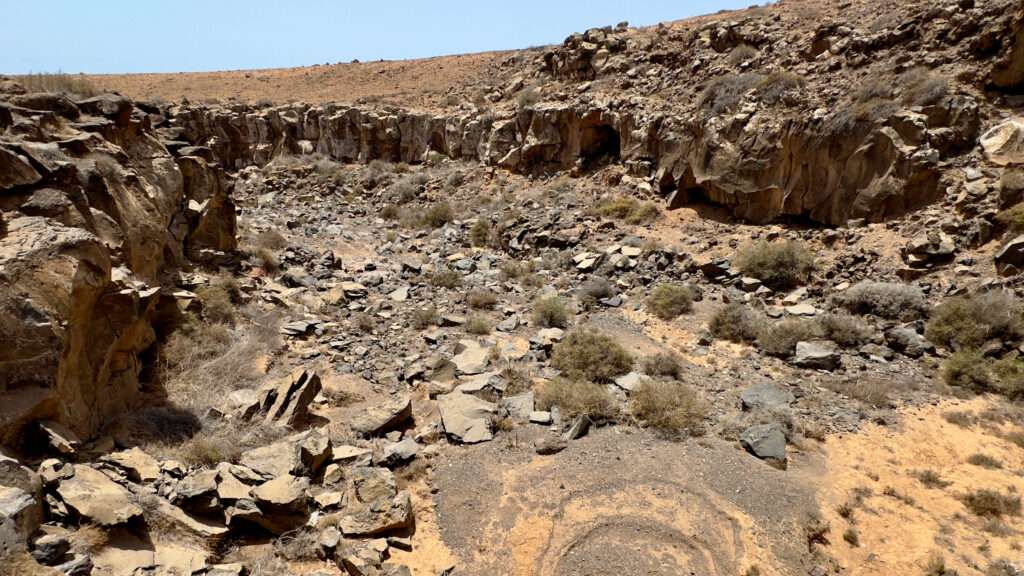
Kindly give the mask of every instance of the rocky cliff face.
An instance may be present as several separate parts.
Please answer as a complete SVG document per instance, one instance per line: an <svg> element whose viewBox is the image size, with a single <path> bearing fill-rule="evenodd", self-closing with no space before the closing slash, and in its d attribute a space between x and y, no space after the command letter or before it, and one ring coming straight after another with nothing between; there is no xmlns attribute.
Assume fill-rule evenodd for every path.
<svg viewBox="0 0 1024 576"><path fill-rule="evenodd" d="M197 149L184 149L173 155L152 132L149 115L121 96L107 95L76 102L55 94L20 94L17 86L8 85L9 92L0 97L0 292L0 443L8 443L28 421L44 418L56 420L87 436L111 416L130 407L138 390L139 356L156 338L150 320L165 297L161 289L171 273L205 251L223 251L235 248L234 211L228 194L231 184L217 164Z"/></svg>
<svg viewBox="0 0 1024 576"><path fill-rule="evenodd" d="M332 106L293 105L269 109L176 107L169 112L177 136L212 149L226 164L237 167L265 164L276 156L316 152L337 160L363 162L376 159L412 163L424 162L431 153L480 162L522 173L551 173L570 170L586 170L608 162L625 162L636 175L648 178L659 193L677 192L674 202L706 200L731 207L737 215L753 222L766 222L783 215L804 216L823 224L838 225L853 217L881 221L934 201L942 195L940 162L972 146L979 128L978 105L970 96L952 96L925 108L895 110L881 118L846 118L843 111L798 118L753 100L734 114L719 116L652 114L622 109L613 102L582 104L545 103L498 118L473 114L441 115Z"/></svg>

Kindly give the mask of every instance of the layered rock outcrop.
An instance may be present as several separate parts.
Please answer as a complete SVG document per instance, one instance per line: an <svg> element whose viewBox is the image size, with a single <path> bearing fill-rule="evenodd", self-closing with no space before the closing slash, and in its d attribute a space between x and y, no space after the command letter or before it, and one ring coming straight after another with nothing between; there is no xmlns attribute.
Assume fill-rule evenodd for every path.
<svg viewBox="0 0 1024 576"><path fill-rule="evenodd" d="M731 207L737 216L760 223L785 215L804 216L827 225L843 224L848 218L885 219L936 200L941 196L939 163L945 156L973 146L979 127L978 105L967 96L952 96L930 107L896 111L886 118L845 118L846 111L819 111L810 118L781 114L752 100L736 114L711 117L628 111L611 102L592 104L544 103L501 119L469 113L448 116L392 110L296 104L271 109L173 107L169 112L174 135L213 150L217 157L230 166L261 165L278 156L316 152L340 161L367 162L376 159L412 163L425 161L431 153L476 161L522 173L541 173L590 168L610 161L625 162L635 174L649 178L660 193L680 192L673 200L707 200Z"/></svg>
<svg viewBox="0 0 1024 576"><path fill-rule="evenodd" d="M105 95L75 102L54 94L7 94L0 96L0 282L0 443L10 443L26 423L43 417L60 422L82 435L90 435L110 417L130 407L138 391L139 355L153 343L156 336L149 320L161 304L161 289L174 269L188 265L187 255L235 248L234 209L229 196L231 184L218 165L196 148L172 154L153 132L149 115L118 95Z"/></svg>

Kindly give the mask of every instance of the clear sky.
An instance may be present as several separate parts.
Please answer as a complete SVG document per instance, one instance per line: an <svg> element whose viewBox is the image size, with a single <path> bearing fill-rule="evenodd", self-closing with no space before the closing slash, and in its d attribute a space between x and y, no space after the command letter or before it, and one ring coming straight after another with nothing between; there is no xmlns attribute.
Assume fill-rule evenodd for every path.
<svg viewBox="0 0 1024 576"><path fill-rule="evenodd" d="M364 60L402 59L523 47L561 42L570 33L626 20L637 26L755 4L756 0L442 0L292 0L0 0L0 73L57 72L92 73L201 71L285 67Z"/></svg>

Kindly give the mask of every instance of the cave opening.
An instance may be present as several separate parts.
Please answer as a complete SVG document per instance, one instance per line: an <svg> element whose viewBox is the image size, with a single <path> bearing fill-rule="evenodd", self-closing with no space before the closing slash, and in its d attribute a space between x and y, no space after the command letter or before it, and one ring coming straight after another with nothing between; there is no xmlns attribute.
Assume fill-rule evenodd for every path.
<svg viewBox="0 0 1024 576"><path fill-rule="evenodd" d="M611 126L604 124L586 126L581 133L580 142L580 156L584 167L588 169L603 166L618 160L621 153L621 140L618 131Z"/></svg>

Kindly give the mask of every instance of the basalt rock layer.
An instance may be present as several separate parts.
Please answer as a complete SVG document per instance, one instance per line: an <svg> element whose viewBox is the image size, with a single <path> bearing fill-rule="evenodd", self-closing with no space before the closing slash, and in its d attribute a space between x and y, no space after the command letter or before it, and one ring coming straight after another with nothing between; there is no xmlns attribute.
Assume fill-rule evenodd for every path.
<svg viewBox="0 0 1024 576"><path fill-rule="evenodd" d="M926 108L899 110L884 118L847 118L824 111L809 118L784 115L753 100L735 114L714 117L639 112L616 106L615 102L592 105L544 103L501 118L473 114L437 115L389 109L366 109L329 105L314 106L299 104L267 109L174 107L169 112L172 135L211 149L228 166L262 165L279 156L318 153L339 161L366 162L376 159L412 163L424 162L433 154L476 161L522 173L549 173L592 168L610 162L624 162L635 175L648 178L656 191L665 194L678 191L673 201L709 200L732 208L736 215L755 222L766 222L785 215L802 216L833 226L858 217L878 222L934 201L942 195L940 161L973 145L979 129L978 105L968 96L953 96Z"/></svg>
<svg viewBox="0 0 1024 576"><path fill-rule="evenodd" d="M173 155L152 131L149 115L121 96L106 95L76 102L53 94L6 94L0 96L0 283L0 443L12 442L28 422L43 418L57 420L86 437L110 418L130 407L139 390L140 354L152 345L156 336L150 319L169 299L162 289L173 271L189 264L189 256L232 250L235 246L234 210L229 195L231 184L219 166L197 149L184 149Z"/></svg>

